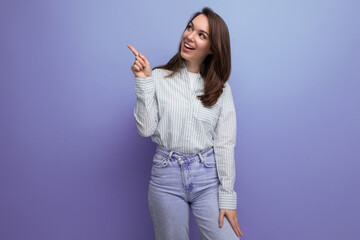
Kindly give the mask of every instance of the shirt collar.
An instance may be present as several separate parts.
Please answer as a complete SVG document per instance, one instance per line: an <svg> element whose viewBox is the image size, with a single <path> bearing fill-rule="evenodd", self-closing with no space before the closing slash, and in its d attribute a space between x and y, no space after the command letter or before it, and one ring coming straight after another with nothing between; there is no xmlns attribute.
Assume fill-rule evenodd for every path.
<svg viewBox="0 0 360 240"><path fill-rule="evenodd" d="M202 92L204 89L204 80L201 75L199 71L198 75L199 81L196 81L195 86L195 91L198 92ZM188 73L185 62L185 60L182 61L182 66L181 70L182 74L185 74L182 76L186 76ZM186 79L188 78L186 77L185 77Z"/></svg>

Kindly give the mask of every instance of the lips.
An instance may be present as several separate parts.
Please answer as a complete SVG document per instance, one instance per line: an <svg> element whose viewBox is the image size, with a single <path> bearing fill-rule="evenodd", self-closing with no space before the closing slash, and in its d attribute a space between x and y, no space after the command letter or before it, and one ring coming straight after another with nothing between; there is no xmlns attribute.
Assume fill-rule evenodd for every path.
<svg viewBox="0 0 360 240"><path fill-rule="evenodd" d="M185 41L184 40L184 45L187 49L194 50L195 48L187 42Z"/></svg>

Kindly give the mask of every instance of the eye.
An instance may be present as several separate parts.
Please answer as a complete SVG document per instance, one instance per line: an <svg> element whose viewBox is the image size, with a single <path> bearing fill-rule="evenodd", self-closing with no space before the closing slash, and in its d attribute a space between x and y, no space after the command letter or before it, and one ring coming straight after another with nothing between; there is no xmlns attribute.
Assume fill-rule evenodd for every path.
<svg viewBox="0 0 360 240"><path fill-rule="evenodd" d="M191 25L188 25L186 29L188 30L192 29Z"/></svg>
<svg viewBox="0 0 360 240"><path fill-rule="evenodd" d="M200 33L199 36L204 39L206 39L205 35L202 33Z"/></svg>

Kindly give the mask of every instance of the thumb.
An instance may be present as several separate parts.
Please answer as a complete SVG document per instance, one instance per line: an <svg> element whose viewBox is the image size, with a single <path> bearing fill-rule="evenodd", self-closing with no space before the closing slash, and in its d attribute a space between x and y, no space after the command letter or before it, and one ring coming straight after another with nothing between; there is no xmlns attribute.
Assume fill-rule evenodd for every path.
<svg viewBox="0 0 360 240"><path fill-rule="evenodd" d="M219 219L219 227L222 227L223 225L223 220L225 212L221 210L220 209L220 213L219 216L220 214Z"/></svg>

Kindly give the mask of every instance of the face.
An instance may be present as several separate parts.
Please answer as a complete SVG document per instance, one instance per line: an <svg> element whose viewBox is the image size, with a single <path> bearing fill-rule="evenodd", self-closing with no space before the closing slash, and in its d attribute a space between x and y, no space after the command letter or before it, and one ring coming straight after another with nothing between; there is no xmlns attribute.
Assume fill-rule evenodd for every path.
<svg viewBox="0 0 360 240"><path fill-rule="evenodd" d="M195 64L200 66L208 54L211 54L210 45L210 40L209 23L208 19L204 14L200 14L191 21L186 28L182 36L181 47L181 55L187 63Z"/></svg>

